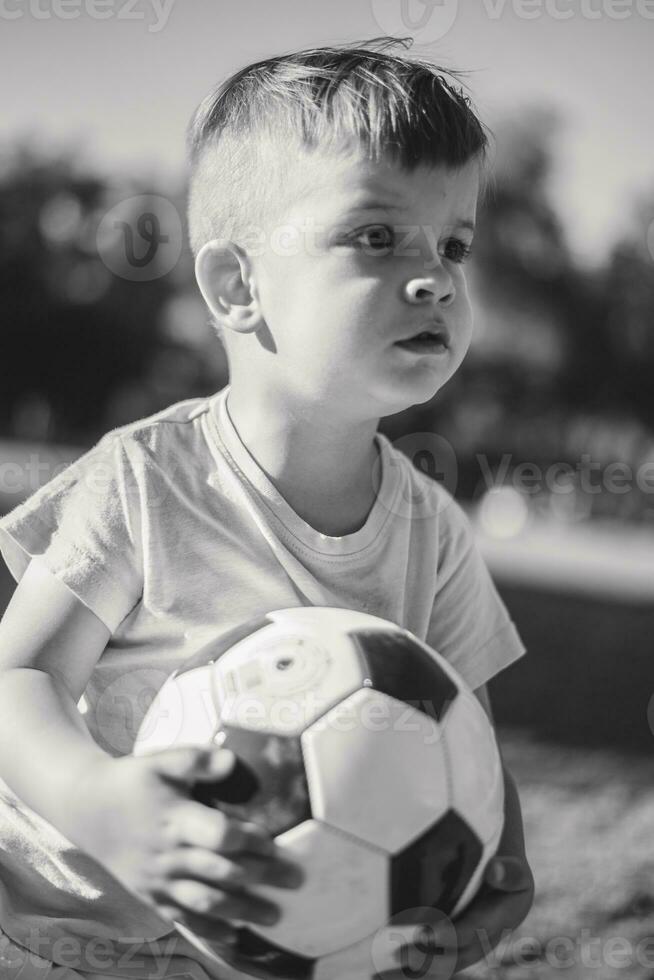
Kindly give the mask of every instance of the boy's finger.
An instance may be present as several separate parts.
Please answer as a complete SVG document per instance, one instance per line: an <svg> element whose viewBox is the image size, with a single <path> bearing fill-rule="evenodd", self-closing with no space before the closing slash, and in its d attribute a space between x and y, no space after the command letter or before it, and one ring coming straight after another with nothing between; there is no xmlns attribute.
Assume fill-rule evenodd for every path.
<svg viewBox="0 0 654 980"><path fill-rule="evenodd" d="M287 889L293 889L298 887L305 881L305 874L299 866L283 858L263 858L253 855L241 854L236 857L237 865L243 875L243 883L248 884L265 884Z"/></svg>
<svg viewBox="0 0 654 980"><path fill-rule="evenodd" d="M191 845L218 853L230 855L245 852L267 857L275 856L278 850L269 834L261 827L256 824L229 819L221 811L212 809L192 800L181 800L170 813L166 830L168 840L174 845Z"/></svg>
<svg viewBox="0 0 654 980"><path fill-rule="evenodd" d="M246 922L262 925L272 925L279 921L280 909L271 902L249 893L228 891L189 879L173 879L166 884L165 889L158 890L155 898L167 904L208 920L207 924L215 919Z"/></svg>
<svg viewBox="0 0 654 980"><path fill-rule="evenodd" d="M212 884L219 884L237 889L245 884L246 873L241 866L227 857L206 849L190 845L186 845L158 855L155 861L154 870L168 880L178 878L191 879Z"/></svg>
<svg viewBox="0 0 654 980"><path fill-rule="evenodd" d="M232 751L216 746L202 747L182 746L178 748L162 750L141 757L149 765L160 774L172 780L191 786L199 780L218 780L226 778L234 767L236 759Z"/></svg>
<svg viewBox="0 0 654 980"><path fill-rule="evenodd" d="M484 878L485 882L492 888L500 891L509 892L525 890L532 888L533 880L530 869L526 862L517 857L510 856L504 857L499 857L492 858L485 869Z"/></svg>
<svg viewBox="0 0 654 980"><path fill-rule="evenodd" d="M296 888L302 883L304 876L299 867L284 860L265 859L245 854L239 855L237 860L231 860L227 857L202 848L187 845L162 854L157 860L157 869L169 878L180 877L193 878L215 884L220 883L235 888L244 888L252 884L267 884L283 888Z"/></svg>
<svg viewBox="0 0 654 980"><path fill-rule="evenodd" d="M234 769L240 763L234 753L228 749L213 745L203 750L204 754L193 773L195 781L221 781L234 774Z"/></svg>
<svg viewBox="0 0 654 980"><path fill-rule="evenodd" d="M530 906L530 900L525 900L524 895L517 892L510 894L499 895L489 890L480 894L455 923L457 940L459 951L493 948L493 937L501 936L505 929L513 930L525 918Z"/></svg>

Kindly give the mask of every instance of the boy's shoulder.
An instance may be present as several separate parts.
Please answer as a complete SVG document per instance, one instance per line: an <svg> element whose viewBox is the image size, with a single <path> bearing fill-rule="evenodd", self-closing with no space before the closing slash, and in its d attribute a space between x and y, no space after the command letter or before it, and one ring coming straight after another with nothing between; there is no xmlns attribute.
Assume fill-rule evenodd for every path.
<svg viewBox="0 0 654 980"><path fill-rule="evenodd" d="M91 465L97 460L104 460L108 457L123 459L128 466L140 470L156 461L165 470L171 462L176 464L175 469L179 469L181 457L193 456L198 466L201 459L209 455L202 420L212 409L212 402L216 394L182 400L147 416L108 430L78 462Z"/></svg>
<svg viewBox="0 0 654 980"><path fill-rule="evenodd" d="M186 399L175 403L145 417L110 429L99 440L98 445L107 443L117 439L125 439L131 437L138 441L145 441L165 432L172 434L176 427L192 426L210 409L211 401L216 395L209 395Z"/></svg>
<svg viewBox="0 0 654 980"><path fill-rule="evenodd" d="M181 459L190 455L198 462L207 455L202 444L204 439L199 422L210 409L212 396L203 396L180 401L150 415L108 430L91 446L63 460L49 479L41 480L39 485L16 509L34 506L41 501L67 493L76 484L97 489L104 488L109 494L132 478L139 482L145 472L180 473L189 469Z"/></svg>

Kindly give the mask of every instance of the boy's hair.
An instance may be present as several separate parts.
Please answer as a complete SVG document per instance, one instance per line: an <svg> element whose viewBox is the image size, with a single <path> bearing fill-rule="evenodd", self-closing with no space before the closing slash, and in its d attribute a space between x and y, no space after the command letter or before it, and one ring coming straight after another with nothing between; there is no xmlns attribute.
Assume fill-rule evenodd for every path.
<svg viewBox="0 0 654 980"><path fill-rule="evenodd" d="M188 126L187 141L190 170L188 216L190 244L195 256L205 242L219 237L237 242L245 235L267 227L298 192L302 153L318 149L328 153L363 151L371 161L397 163L410 172L420 165L458 167L477 157L483 178L489 143L485 128L473 110L470 100L454 82L462 72L444 69L427 61L391 55L380 49L413 41L389 37L351 45L319 47L270 58L243 68L218 86L198 106Z"/></svg>

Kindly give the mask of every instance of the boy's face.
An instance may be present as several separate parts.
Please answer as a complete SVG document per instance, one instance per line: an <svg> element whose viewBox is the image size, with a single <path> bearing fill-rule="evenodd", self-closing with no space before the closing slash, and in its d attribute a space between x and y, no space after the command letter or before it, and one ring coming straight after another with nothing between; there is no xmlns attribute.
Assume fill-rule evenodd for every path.
<svg viewBox="0 0 654 980"><path fill-rule="evenodd" d="M266 228L266 246L252 262L261 312L269 333L265 355L255 357L249 366L278 391L294 391L303 401L323 404L345 418L360 419L390 415L431 398L459 367L468 349L472 333L472 316L462 259L472 242L479 184L479 169L475 160L456 170L421 167L411 174L390 164L377 165L361 158L308 159L296 192L273 227ZM447 345L435 343L411 348L397 344L424 331L444 330Z"/></svg>

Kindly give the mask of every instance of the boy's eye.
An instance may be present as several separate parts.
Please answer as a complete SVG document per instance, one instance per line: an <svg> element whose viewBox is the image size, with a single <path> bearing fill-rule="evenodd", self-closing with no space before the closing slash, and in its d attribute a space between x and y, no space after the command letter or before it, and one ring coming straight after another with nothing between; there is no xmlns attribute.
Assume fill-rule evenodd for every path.
<svg viewBox="0 0 654 980"><path fill-rule="evenodd" d="M367 251L374 253L381 252L392 248L395 238L393 230L386 226L382 225L368 227L358 232L350 239L350 243L358 247L362 247Z"/></svg>
<svg viewBox="0 0 654 980"><path fill-rule="evenodd" d="M376 225L357 231L347 243L370 254L386 254L397 244L394 229L384 225ZM460 239L452 238L447 241L445 248L445 257L459 264L465 262L472 252L472 247Z"/></svg>
<svg viewBox="0 0 654 980"><path fill-rule="evenodd" d="M451 239L447 242L446 249L446 256L453 261L459 263L465 262L472 252L472 247L468 245L464 242L458 239Z"/></svg>

